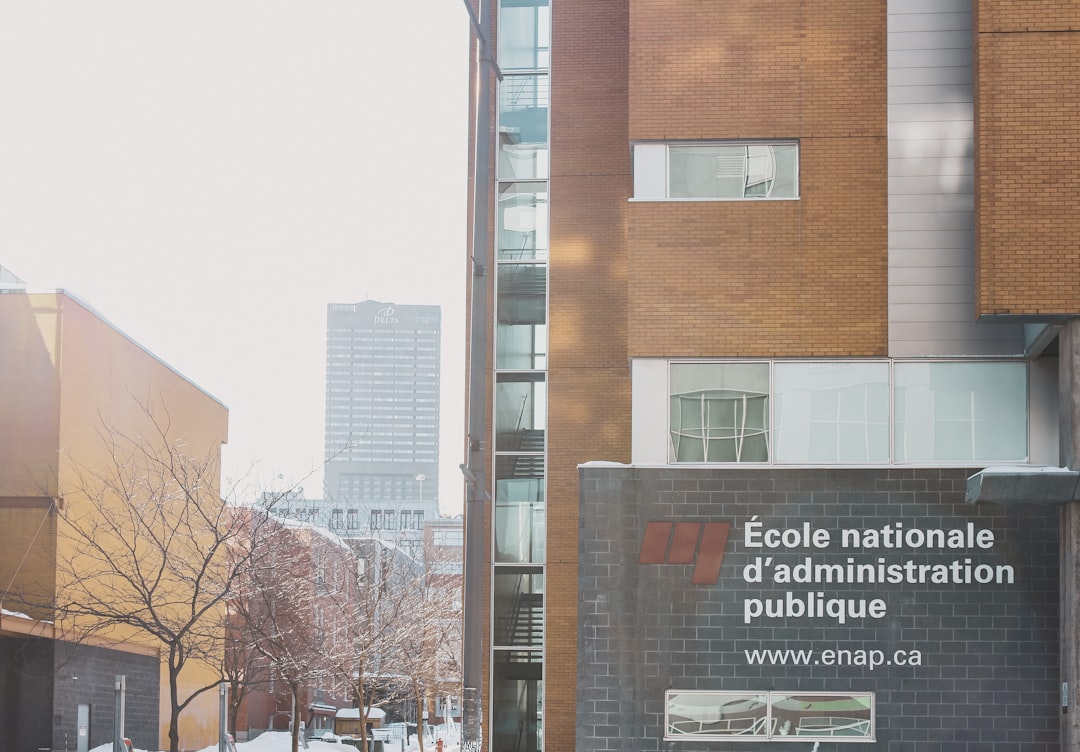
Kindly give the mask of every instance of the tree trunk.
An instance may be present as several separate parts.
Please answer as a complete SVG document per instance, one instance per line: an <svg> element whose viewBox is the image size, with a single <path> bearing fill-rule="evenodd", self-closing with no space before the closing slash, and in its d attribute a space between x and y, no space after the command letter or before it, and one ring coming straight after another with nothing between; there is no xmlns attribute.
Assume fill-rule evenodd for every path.
<svg viewBox="0 0 1080 752"><path fill-rule="evenodd" d="M368 709L367 700L363 691L363 683L362 680L356 685L356 694L360 707L359 718L360 716L360 731L361 743L360 750L363 752L370 752L369 742L367 730Z"/></svg>
<svg viewBox="0 0 1080 752"><path fill-rule="evenodd" d="M234 739L237 737L237 726L240 707L244 696L240 693L240 689L238 685L234 685L234 689L230 696L229 716L228 723L229 732L233 735Z"/></svg>
<svg viewBox="0 0 1080 752"><path fill-rule="evenodd" d="M170 648L169 673L170 708L169 733L169 752L179 752L179 741L178 720L180 712L180 707L178 697L178 675L182 666L177 665L177 646L173 644Z"/></svg>
<svg viewBox="0 0 1080 752"><path fill-rule="evenodd" d="M290 685L292 696L292 714L291 747L291 752L298 752L299 744L299 735L301 722L300 713L299 683L291 680Z"/></svg>
<svg viewBox="0 0 1080 752"><path fill-rule="evenodd" d="M417 686L416 691L417 717L417 732L419 752L424 752L424 719L425 701L423 689Z"/></svg>

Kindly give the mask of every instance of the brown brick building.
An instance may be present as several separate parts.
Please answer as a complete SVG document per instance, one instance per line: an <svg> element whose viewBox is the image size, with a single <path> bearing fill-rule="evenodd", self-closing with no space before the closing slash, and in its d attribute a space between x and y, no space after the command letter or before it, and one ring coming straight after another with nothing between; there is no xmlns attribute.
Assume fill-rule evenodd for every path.
<svg viewBox="0 0 1080 752"><path fill-rule="evenodd" d="M1074 446L1073 397L1073 322L1078 314L1079 158L1076 154L1080 35L1080 6L1071 2L988 0L735 0L731 2L503 0L478 21L477 71L492 100L471 93L479 113L473 144L471 397L467 520L466 619L473 601L481 627L466 627L466 695L477 689L484 710L483 747L498 752L535 750L679 748L684 728L646 711L603 724L593 703L653 702L588 683L607 624L590 622L582 598L596 596L587 554L636 577L637 549L594 552L581 465L596 461L679 470L689 488L718 466L738 468L756 488L794 466L831 475L819 488L851 487L847 473L1041 466L1080 469ZM1061 644L1062 664L1040 674L1040 692L1076 677L1069 638ZM870 735L881 750L909 742L890 727L903 722L883 711ZM1067 502L1029 479L1006 500ZM918 741L958 750L969 740L961 730ZM1039 728L1026 741L1053 745L1060 730ZM972 498L1000 503L984 475ZM693 692L721 691L725 682L700 679ZM837 690L810 678L799 689ZM1075 634L1063 607L1062 635ZM643 611L608 614L632 622ZM677 504L669 515L692 514Z"/></svg>

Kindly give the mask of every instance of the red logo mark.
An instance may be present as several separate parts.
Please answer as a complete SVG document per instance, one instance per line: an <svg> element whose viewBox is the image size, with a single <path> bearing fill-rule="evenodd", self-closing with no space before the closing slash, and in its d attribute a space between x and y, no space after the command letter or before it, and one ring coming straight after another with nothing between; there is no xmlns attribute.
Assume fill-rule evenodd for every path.
<svg viewBox="0 0 1080 752"><path fill-rule="evenodd" d="M705 523L689 522L648 522L639 555L640 564L695 564L691 582L696 585L709 585L717 583L731 524L727 522L709 522Z"/></svg>

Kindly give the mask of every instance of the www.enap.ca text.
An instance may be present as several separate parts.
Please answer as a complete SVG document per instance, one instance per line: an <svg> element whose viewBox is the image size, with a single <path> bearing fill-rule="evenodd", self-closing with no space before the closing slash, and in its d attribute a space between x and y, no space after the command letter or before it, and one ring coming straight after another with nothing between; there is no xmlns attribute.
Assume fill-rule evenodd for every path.
<svg viewBox="0 0 1080 752"><path fill-rule="evenodd" d="M857 666L866 667L872 670L882 666L922 666L922 651L915 649L908 650L900 649L889 651L878 649L846 649L839 648L822 650L794 649L767 649L743 650L748 665L810 666Z"/></svg>

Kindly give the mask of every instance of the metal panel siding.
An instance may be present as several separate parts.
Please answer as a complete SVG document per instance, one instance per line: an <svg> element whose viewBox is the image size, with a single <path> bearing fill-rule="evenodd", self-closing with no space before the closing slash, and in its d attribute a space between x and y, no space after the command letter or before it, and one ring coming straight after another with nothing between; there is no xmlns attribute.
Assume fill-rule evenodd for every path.
<svg viewBox="0 0 1080 752"><path fill-rule="evenodd" d="M906 86L929 85L973 84L973 70L969 67L959 67L915 68L906 68L896 69L890 73L890 84L899 87Z"/></svg>
<svg viewBox="0 0 1080 752"><path fill-rule="evenodd" d="M974 205L974 196L970 194L965 195L951 194L897 195L890 194L889 201L889 209L891 215L899 212L918 213L920 217L923 212L939 213L944 212L972 212Z"/></svg>
<svg viewBox="0 0 1080 752"><path fill-rule="evenodd" d="M961 303L967 306L974 305L974 293L969 285L955 285L939 284L937 285L905 286L896 286L891 297L892 305L923 304L952 304Z"/></svg>
<svg viewBox="0 0 1080 752"><path fill-rule="evenodd" d="M978 324L974 319L974 179L973 68L971 0L890 0L888 7L889 234L889 351L891 356L982 355L1022 352L1022 329L1018 326Z"/></svg>
<svg viewBox="0 0 1080 752"><path fill-rule="evenodd" d="M967 50L959 49L931 50L925 49L889 49L889 59L890 71L893 66L904 68L928 69L953 67L970 70L972 56L970 43ZM890 3L890 15L895 1Z"/></svg>
<svg viewBox="0 0 1080 752"><path fill-rule="evenodd" d="M949 230L974 230L972 226L974 222L972 214L962 212L949 212L941 215L938 219L942 228ZM922 230L925 224L918 214L909 212L898 212L893 218L891 229L895 231Z"/></svg>
<svg viewBox="0 0 1080 752"><path fill-rule="evenodd" d="M909 269L924 268L924 275L920 281L909 280L908 284L932 284L936 282L939 267L962 267L966 269L967 283L971 285L971 272L974 254L972 248L900 248L890 247L890 268L905 268Z"/></svg>
<svg viewBox="0 0 1080 752"><path fill-rule="evenodd" d="M973 0L909 0L901 4L904 12L910 14L938 14L959 13L970 14ZM892 15L892 3L890 3L890 15Z"/></svg>
<svg viewBox="0 0 1080 752"><path fill-rule="evenodd" d="M899 288L911 289L925 283L925 274L920 267L915 268L893 267L889 274L890 285ZM935 275L938 285L961 286L970 283L970 270L964 267L938 267Z"/></svg>
<svg viewBox="0 0 1080 752"><path fill-rule="evenodd" d="M969 18L967 27L963 29L935 30L926 30L911 32L889 32L888 37L888 46L890 50L952 50L971 49L972 36L972 25ZM940 21L947 21L953 14L930 14L938 16ZM933 17L926 19L928 24L933 21ZM890 17L893 12L890 6Z"/></svg>
<svg viewBox="0 0 1080 752"><path fill-rule="evenodd" d="M889 15L888 24L888 32L914 32L955 29L971 31L971 14L963 12L955 13L910 13Z"/></svg>

